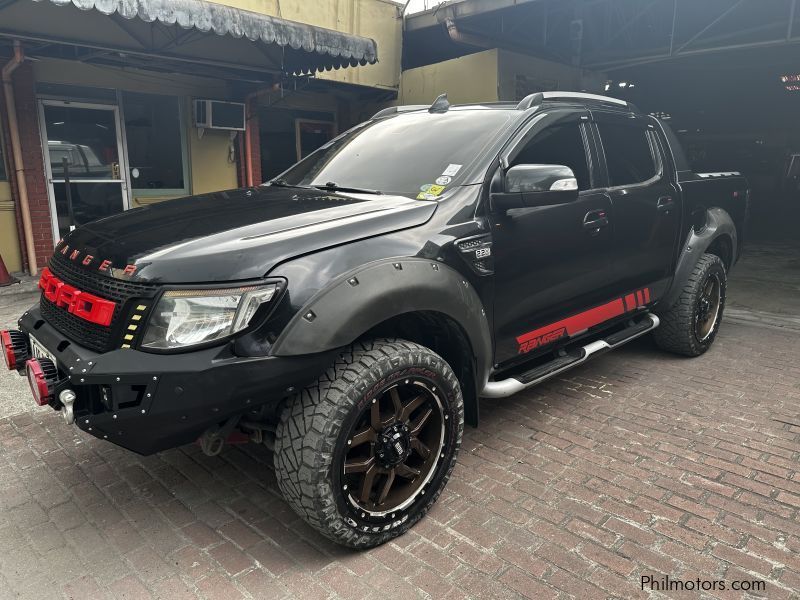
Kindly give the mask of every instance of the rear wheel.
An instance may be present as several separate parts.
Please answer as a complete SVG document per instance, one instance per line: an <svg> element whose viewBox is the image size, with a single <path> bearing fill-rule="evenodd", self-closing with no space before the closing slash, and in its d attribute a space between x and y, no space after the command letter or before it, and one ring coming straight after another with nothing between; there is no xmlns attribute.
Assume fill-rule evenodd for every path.
<svg viewBox="0 0 800 600"><path fill-rule="evenodd" d="M435 501L449 478L460 445L463 428L463 399L458 381L447 363L431 350L410 342L399 340L376 340L354 345L315 383L290 400L283 412L276 434L275 463L279 487L291 507L312 526L334 541L354 548L367 548L381 544L403 533L421 518Z"/></svg>
<svg viewBox="0 0 800 600"><path fill-rule="evenodd" d="M666 313L660 316L662 324L654 333L655 342L664 350L693 357L703 354L711 347L717 334L722 318L726 299L727 279L724 263L717 255L704 254L697 263L683 289L676 304Z"/></svg>

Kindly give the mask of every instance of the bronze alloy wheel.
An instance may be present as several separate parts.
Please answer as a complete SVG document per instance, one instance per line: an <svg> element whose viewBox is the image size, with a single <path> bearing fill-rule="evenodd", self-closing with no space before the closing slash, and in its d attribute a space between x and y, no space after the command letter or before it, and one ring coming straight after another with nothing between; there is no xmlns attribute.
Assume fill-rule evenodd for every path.
<svg viewBox="0 0 800 600"><path fill-rule="evenodd" d="M372 548L400 536L422 519L440 495L452 472L460 448L464 421L464 401L459 381L449 364L431 349L403 339L379 338L360 341L345 349L325 373L286 403L276 430L275 455L276 475L281 492L291 507L312 527L334 541L352 548Z"/></svg>
<svg viewBox="0 0 800 600"><path fill-rule="evenodd" d="M700 295L698 301L695 313L695 334L700 342L706 341L713 333L717 324L721 306L722 292L722 283L719 275L715 272L711 272L708 276L705 281Z"/></svg>
<svg viewBox="0 0 800 600"><path fill-rule="evenodd" d="M445 437L445 414L442 400L435 386L425 379L408 378L391 384L376 394L357 419L347 438L341 481L344 494L354 510L363 518L395 517L389 513L403 510L412 505L419 496L425 493L424 488L436 471L442 453Z"/></svg>

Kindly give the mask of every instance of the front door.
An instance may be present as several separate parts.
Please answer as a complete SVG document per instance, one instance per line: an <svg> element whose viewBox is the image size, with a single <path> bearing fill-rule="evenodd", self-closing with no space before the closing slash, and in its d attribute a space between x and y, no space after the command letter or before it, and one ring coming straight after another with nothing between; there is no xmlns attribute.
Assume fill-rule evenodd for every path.
<svg viewBox="0 0 800 600"><path fill-rule="evenodd" d="M63 101L43 100L40 104L40 121L44 147L54 236L57 241L77 226L121 212L128 207L126 171L122 164L123 155L117 106L87 104Z"/></svg>
<svg viewBox="0 0 800 600"><path fill-rule="evenodd" d="M578 199L568 204L511 210L504 214L492 213L493 254L495 259L495 301L494 305L496 360L501 366L551 348L558 342L581 332L583 320L577 317L564 326L563 322L607 301L614 295L615 283L609 276L614 216L610 199L603 189L598 189L599 180L590 157L594 156L586 111L553 109L537 119L509 159L509 166L520 164L543 164L568 166L575 172L580 192Z"/></svg>

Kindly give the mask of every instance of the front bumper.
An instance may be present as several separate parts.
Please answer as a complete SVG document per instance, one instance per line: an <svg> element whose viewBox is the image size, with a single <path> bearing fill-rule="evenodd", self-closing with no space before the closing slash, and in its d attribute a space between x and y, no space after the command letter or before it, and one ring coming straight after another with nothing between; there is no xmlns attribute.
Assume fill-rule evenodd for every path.
<svg viewBox="0 0 800 600"><path fill-rule="evenodd" d="M149 454L195 441L207 428L223 423L235 415L275 408L283 398L316 379L333 361L335 352L298 357L240 357L233 354L231 344L178 354L154 354L125 349L99 354L75 344L42 319L37 306L25 313L18 323L22 331L33 337L57 358L60 381L58 391L71 388L77 396L74 407L76 425L86 432L141 454Z"/></svg>

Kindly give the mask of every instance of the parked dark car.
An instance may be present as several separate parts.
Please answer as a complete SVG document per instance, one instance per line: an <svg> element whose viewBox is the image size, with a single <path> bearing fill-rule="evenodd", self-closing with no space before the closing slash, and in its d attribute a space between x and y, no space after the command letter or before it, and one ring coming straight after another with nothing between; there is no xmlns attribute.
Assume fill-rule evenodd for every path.
<svg viewBox="0 0 800 600"><path fill-rule="evenodd" d="M52 406L85 432L144 455L198 440L206 454L217 455L227 440L246 438L272 447L279 486L289 504L311 525L336 542L358 548L373 547L403 533L423 516L441 492L456 462L464 422L477 427L480 397L507 397L652 331L659 347L688 356L699 356L711 347L722 320L728 272L740 256L749 199L747 182L736 173L692 173L675 138L661 123L622 101L590 94L537 93L516 104L450 106L444 96L431 106L391 108L338 137L266 185L187 198L136 209L80 227L60 242L41 280L42 300L21 317L18 330L1 332L8 367L27 373L36 402Z"/></svg>

